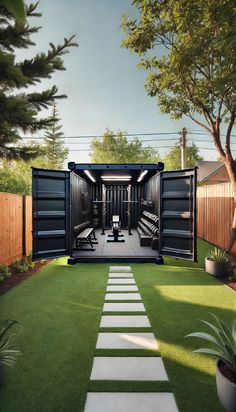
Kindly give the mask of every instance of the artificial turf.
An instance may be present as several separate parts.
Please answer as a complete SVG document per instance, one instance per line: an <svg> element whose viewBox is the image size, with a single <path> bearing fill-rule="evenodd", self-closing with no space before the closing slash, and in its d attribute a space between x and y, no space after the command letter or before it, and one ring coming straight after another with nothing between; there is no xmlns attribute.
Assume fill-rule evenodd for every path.
<svg viewBox="0 0 236 412"><path fill-rule="evenodd" d="M20 320L20 325L14 330L13 343L23 352L14 369L8 369L4 386L0 388L0 410L11 412L75 412L83 412L87 390L102 391L126 391L130 390L143 391L173 391L180 412L218 412L223 411L217 399L214 373L215 369L214 360L207 356L192 353L192 349L198 348L200 341L183 338L188 333L204 329L198 319L209 319L209 312L214 313L229 323L235 318L236 308L236 296L235 292L208 275L202 269L203 257L206 253L206 244L200 241L198 246L199 256L199 264L166 258L165 265L159 266L152 264L133 264L132 268L154 333L158 340L161 352L170 382L88 382L94 355L113 355L117 353L127 356L127 351L94 351L99 327L107 280L108 264L79 264L67 267L65 259L60 259L47 266L39 273L0 297L0 319L9 318ZM138 351L130 351L133 355L137 356ZM139 355L145 356L145 351L140 351ZM153 352L146 353L153 356Z"/></svg>

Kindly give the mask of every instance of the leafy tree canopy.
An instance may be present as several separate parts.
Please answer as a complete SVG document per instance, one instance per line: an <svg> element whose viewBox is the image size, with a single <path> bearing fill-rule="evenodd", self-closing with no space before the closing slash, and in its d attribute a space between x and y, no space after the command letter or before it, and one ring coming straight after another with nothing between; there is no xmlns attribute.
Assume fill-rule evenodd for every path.
<svg viewBox="0 0 236 412"><path fill-rule="evenodd" d="M180 148L178 144L176 144L173 148L172 147L164 157L163 161L165 166L165 170L180 170L181 168L181 153ZM192 145L187 147L186 150L186 166L187 168L191 168L196 166L200 160L204 160L203 159L199 154L199 148L193 143Z"/></svg>
<svg viewBox="0 0 236 412"><path fill-rule="evenodd" d="M106 129L102 139L93 138L91 145L91 152L90 154L91 162L96 163L156 163L159 159L158 150L148 147L142 147L142 143L140 141L137 137L130 142L128 141L127 136L125 132L119 131L115 135L112 130Z"/></svg>
<svg viewBox="0 0 236 412"><path fill-rule="evenodd" d="M35 159L30 161L18 160L7 160L5 159L1 160L0 171L0 192L4 192L20 194L25 194L30 195L32 192L32 172L31 167L42 168L47 168L44 160L40 158ZM34 149L37 150L37 148Z"/></svg>
<svg viewBox="0 0 236 412"><path fill-rule="evenodd" d="M236 117L236 13L235 0L134 0L133 4L138 8L139 18L131 20L126 16L123 17L122 26L127 35L123 42L123 46L140 55L140 67L148 72L146 88L149 95L156 98L161 111L169 114L174 119L178 119L185 115L209 132L229 174L233 187L235 199L235 211L230 240L228 248L230 250L236 238L236 160L232 153L231 143L232 137L232 131ZM226 122L226 137L223 137L221 131L222 122Z"/></svg>

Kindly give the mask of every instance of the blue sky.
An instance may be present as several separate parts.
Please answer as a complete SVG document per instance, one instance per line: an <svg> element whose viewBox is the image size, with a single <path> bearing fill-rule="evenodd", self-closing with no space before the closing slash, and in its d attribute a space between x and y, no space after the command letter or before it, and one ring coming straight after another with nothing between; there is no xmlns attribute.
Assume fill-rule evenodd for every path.
<svg viewBox="0 0 236 412"><path fill-rule="evenodd" d="M122 13L127 13L131 18L135 11L129 0L41 0L38 10L43 14L42 18L33 18L29 20L30 24L43 26L41 30L31 38L36 42L36 46L25 51L16 52L18 58L33 57L34 53L47 51L49 42L56 44L62 42L63 38L75 34L80 47L71 49L69 54L64 55L66 71L58 72L54 74L52 79L43 81L37 88L41 90L56 84L59 89L59 93L66 93L68 98L58 102L59 115L62 119L63 131L66 136L91 135L101 135L107 126L114 131L120 129L130 133L171 132L179 131L185 125L189 131L203 131L187 118L177 121L171 121L169 117L160 113L154 98L147 96L144 86L146 73L137 70L138 57L120 46L124 35L120 27ZM68 161L85 162L89 161L89 152L79 152L71 151ZM208 159L213 161L216 157L216 152L208 150L200 152ZM202 142L201 146L210 146L211 138L207 136L203 137L197 136L198 139L206 139L207 144ZM69 149L87 149L88 145L69 145ZM177 140L153 144L160 146L173 145ZM86 142L85 138L76 142ZM160 150L161 155L166 151ZM67 142L76 141L67 139Z"/></svg>

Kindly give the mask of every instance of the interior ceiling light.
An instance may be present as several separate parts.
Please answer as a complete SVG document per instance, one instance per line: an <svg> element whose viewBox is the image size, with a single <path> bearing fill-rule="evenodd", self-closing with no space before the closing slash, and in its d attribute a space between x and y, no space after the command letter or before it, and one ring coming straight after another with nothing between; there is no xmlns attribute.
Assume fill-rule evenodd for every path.
<svg viewBox="0 0 236 412"><path fill-rule="evenodd" d="M123 175L122 176L114 175L102 175L101 178L103 180L113 180L115 181L122 180L124 181L131 180L132 177L131 176L127 176Z"/></svg>
<svg viewBox="0 0 236 412"><path fill-rule="evenodd" d="M146 174L148 173L148 170L145 170L141 172L137 180L137 182L141 182Z"/></svg>
<svg viewBox="0 0 236 412"><path fill-rule="evenodd" d="M95 179L89 170L84 170L84 173L89 177L91 181L95 183L97 181Z"/></svg>

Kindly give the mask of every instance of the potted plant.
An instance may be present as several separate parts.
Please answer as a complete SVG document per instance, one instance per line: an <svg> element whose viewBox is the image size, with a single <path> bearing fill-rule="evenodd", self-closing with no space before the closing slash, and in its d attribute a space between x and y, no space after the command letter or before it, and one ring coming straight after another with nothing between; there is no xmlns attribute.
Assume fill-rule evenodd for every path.
<svg viewBox="0 0 236 412"><path fill-rule="evenodd" d="M228 266L228 260L226 256L226 252L227 251L216 248L215 249L211 251L209 255L205 259L205 270L212 275L218 277L223 277L227 276Z"/></svg>
<svg viewBox="0 0 236 412"><path fill-rule="evenodd" d="M216 380L218 396L221 403L228 412L236 412L236 319L233 324L231 330L216 316L212 315L216 321L216 325L203 320L202 322L208 326L213 332L213 334L202 332L198 332L189 334L185 337L196 337L211 343L216 348L203 348L195 350L194 352L199 352L215 356L217 358L216 365Z"/></svg>
<svg viewBox="0 0 236 412"><path fill-rule="evenodd" d="M4 320L0 321L0 385L4 384L3 383L4 377L4 367L7 366L13 367L15 364L17 356L21 355L19 350L14 350L10 344L10 338L9 331L12 326L17 323L19 323L15 320L9 320L11 319L7 320Z"/></svg>

